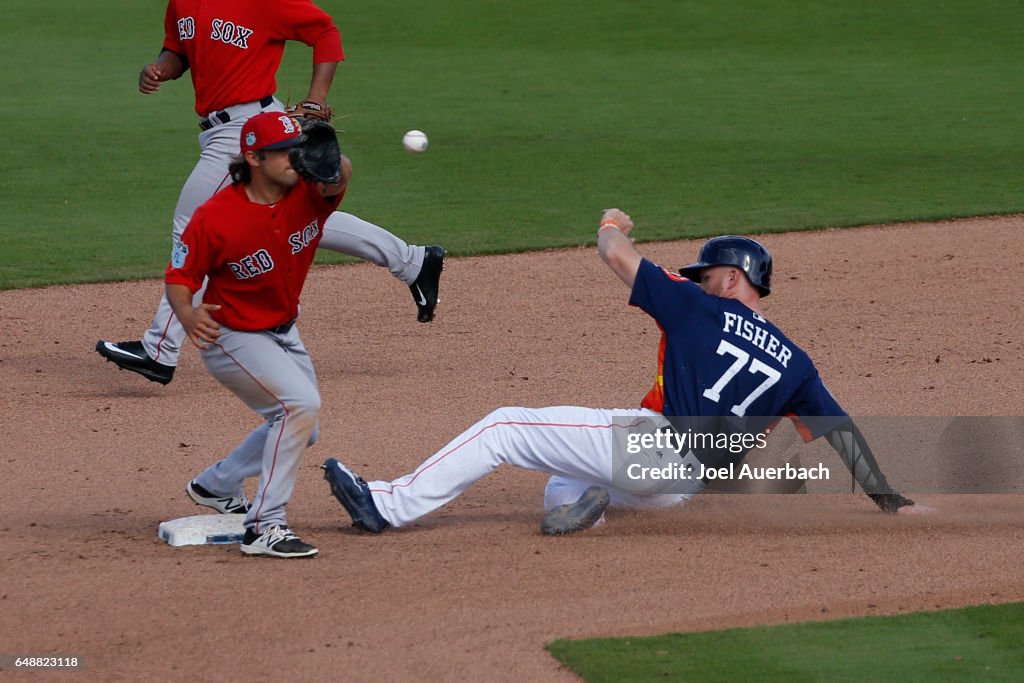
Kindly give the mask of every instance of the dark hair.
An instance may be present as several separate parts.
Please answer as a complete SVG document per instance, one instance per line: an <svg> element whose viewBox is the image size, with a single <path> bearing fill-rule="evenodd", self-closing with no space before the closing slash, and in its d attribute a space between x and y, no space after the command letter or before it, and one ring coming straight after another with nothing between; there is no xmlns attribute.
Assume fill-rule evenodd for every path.
<svg viewBox="0 0 1024 683"><path fill-rule="evenodd" d="M228 168L229 173L233 184L248 184L251 180L252 175L250 166L244 156L239 155L232 158Z"/></svg>
<svg viewBox="0 0 1024 683"><path fill-rule="evenodd" d="M229 165L228 170L233 184L247 184L251 182L252 176L251 168L243 154L233 157ZM256 154L259 159L265 159L265 152L262 150L256 150Z"/></svg>

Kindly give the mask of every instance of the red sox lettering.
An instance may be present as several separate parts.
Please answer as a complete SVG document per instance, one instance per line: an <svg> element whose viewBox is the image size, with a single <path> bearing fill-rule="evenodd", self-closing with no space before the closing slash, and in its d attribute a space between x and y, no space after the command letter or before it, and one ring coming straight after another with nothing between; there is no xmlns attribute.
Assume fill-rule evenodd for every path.
<svg viewBox="0 0 1024 683"><path fill-rule="evenodd" d="M264 249L260 249L255 253L245 257L237 262L230 262L227 264L236 278L240 280L244 280L264 274L268 272L274 268L274 263L272 258L268 252Z"/></svg>
<svg viewBox="0 0 1024 683"><path fill-rule="evenodd" d="M300 231L294 233L289 236L288 241L292 248L290 253L297 254L315 240L320 231L317 220L314 220Z"/></svg>
<svg viewBox="0 0 1024 683"><path fill-rule="evenodd" d="M193 17L189 16L178 19L177 23L179 38L181 40L192 40L195 36L195 21Z"/></svg>
<svg viewBox="0 0 1024 683"><path fill-rule="evenodd" d="M236 278L240 280L244 280L261 275L271 271L275 265L272 257L266 249L260 249L254 253L243 258L236 262L231 262L227 264ZM291 246L291 254L297 254L314 242L320 232L317 219L313 221L303 228L289 235L288 242Z"/></svg>
<svg viewBox="0 0 1024 683"><path fill-rule="evenodd" d="M244 49L248 49L248 44L247 39L253 34L253 30L236 24L233 22L224 20L217 18L212 21L212 26L211 39L216 40Z"/></svg>
<svg viewBox="0 0 1024 683"><path fill-rule="evenodd" d="M237 24L233 21L216 18L211 21L210 39L222 42L243 49L249 49L248 39L253 35L254 30ZM183 41L194 39L196 22L192 16L178 18L177 24L179 39Z"/></svg>

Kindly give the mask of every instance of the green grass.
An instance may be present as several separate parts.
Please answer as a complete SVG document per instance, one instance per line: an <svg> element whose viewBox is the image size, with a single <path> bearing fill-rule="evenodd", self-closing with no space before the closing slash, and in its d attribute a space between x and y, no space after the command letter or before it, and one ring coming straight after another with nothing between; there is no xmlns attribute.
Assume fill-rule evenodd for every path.
<svg viewBox="0 0 1024 683"><path fill-rule="evenodd" d="M605 681L619 683L646 681L746 681L798 683L818 681L898 681L903 682L966 681L1024 681L1024 603L935 612L709 632L669 635L647 638L599 639L580 641L557 641L547 646L551 654L590 683Z"/></svg>
<svg viewBox="0 0 1024 683"><path fill-rule="evenodd" d="M1017 56L1024 5L981 0L951 0L941 3L899 0L777 2L768 0L674 1L564 0L560 2L321 0L342 27L348 60L340 67L331 96L356 174L344 208L418 243L441 241L457 256L589 243L600 208L617 205L633 214L642 240L1023 211L1020 116L1024 101ZM159 275L166 263L173 203L197 153L190 83L183 79L146 98L136 91L137 70L160 48L164 3L7 0L0 35L5 47L0 118L9 134L0 177L5 210L0 218L0 288ZM309 82L309 52L302 45L290 47L278 79L280 96L299 99ZM399 138L410 127L427 131L432 147L422 156L404 152Z"/></svg>

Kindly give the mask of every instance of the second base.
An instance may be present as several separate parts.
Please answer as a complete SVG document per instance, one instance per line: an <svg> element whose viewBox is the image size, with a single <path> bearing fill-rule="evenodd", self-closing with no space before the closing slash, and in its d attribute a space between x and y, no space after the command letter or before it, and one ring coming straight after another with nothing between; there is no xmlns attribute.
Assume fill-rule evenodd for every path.
<svg viewBox="0 0 1024 683"><path fill-rule="evenodd" d="M185 517L161 522L158 529L158 536L172 546L240 543L244 535L244 523L245 515L235 514L214 514Z"/></svg>

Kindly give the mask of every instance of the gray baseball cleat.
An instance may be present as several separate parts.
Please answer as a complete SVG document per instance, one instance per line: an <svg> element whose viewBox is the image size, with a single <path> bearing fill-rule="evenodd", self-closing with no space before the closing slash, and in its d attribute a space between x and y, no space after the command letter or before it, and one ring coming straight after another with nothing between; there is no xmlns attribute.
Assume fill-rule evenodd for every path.
<svg viewBox="0 0 1024 683"><path fill-rule="evenodd" d="M443 267L445 252L443 247L436 245L425 247L424 257L420 272L416 279L409 287L417 307L417 321L423 323L430 323L433 319L436 306L439 301L439 283Z"/></svg>
<svg viewBox="0 0 1024 683"><path fill-rule="evenodd" d="M542 533L546 535L561 535L573 533L591 528L600 520L610 502L610 495L606 488L598 486L594 486L587 489L576 502L555 507L546 514L541 525Z"/></svg>
<svg viewBox="0 0 1024 683"><path fill-rule="evenodd" d="M381 533L391 525L380 515L365 481L334 458L328 458L322 465L325 480L330 484L331 492L351 516L354 526L367 532Z"/></svg>
<svg viewBox="0 0 1024 683"><path fill-rule="evenodd" d="M141 341L127 341L114 343L103 340L99 340L96 345L96 351L108 361L116 364L119 368L137 373L152 381L165 385L172 381L176 366L170 366L159 363L148 356Z"/></svg>

